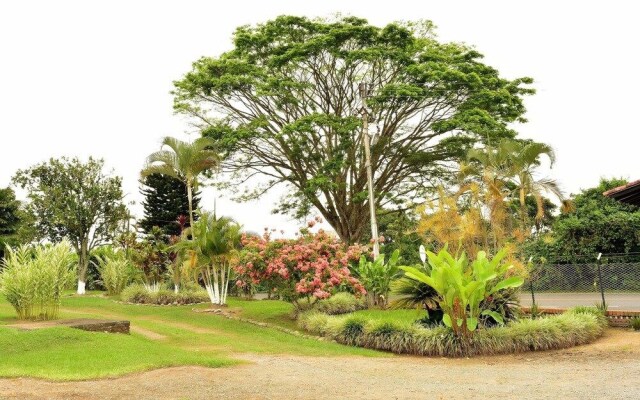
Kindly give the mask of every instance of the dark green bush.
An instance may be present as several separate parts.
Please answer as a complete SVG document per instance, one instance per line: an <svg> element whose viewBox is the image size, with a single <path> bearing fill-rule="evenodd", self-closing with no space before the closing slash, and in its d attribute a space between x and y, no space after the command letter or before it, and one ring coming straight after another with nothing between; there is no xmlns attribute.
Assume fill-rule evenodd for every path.
<svg viewBox="0 0 640 400"><path fill-rule="evenodd" d="M632 319L630 324L632 328L636 331L640 331L640 317L636 317Z"/></svg>

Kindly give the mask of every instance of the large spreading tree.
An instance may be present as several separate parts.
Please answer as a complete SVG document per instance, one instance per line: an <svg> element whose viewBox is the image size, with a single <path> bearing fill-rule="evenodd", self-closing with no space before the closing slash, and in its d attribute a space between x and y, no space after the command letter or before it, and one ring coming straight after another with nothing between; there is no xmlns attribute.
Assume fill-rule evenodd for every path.
<svg viewBox="0 0 640 400"><path fill-rule="evenodd" d="M357 84L367 81L372 89L367 102L370 131L376 135L371 151L377 210L414 199L446 177L454 161L464 156L467 150L479 141L486 142L516 135L507 125L516 121L524 122L522 95L532 93L530 77L510 80L501 77L497 70L481 62L482 55L464 44L438 42L430 22L396 23L379 28L360 18L348 17L331 20L312 20L302 17L282 16L263 24L237 28L233 38L234 49L217 57L204 57L194 62L192 71L175 83L175 109L194 118L205 136L214 138L225 155L221 170L230 175L230 187L246 187L239 199L255 199L276 185L285 184L289 190L275 211L291 213L301 218L315 207L344 240L350 243L363 239L368 229L367 181L361 131L362 102Z"/></svg>
<svg viewBox="0 0 640 400"><path fill-rule="evenodd" d="M140 226L144 232L148 234L152 233L154 227L159 227L166 236L179 236L184 228L189 226L187 221L189 213L189 207L186 184L180 180L170 176L161 174L153 174L143 178L141 182L143 185L141 192L145 197L143 202L144 216L140 221ZM199 200L198 193L195 193L193 199L193 208L198 210ZM184 223L179 222L180 217L184 217L185 221Z"/></svg>
<svg viewBox="0 0 640 400"><path fill-rule="evenodd" d="M25 170L19 170L13 178L14 183L27 190L29 202L28 207L36 218L36 225L41 236L55 243L66 238L72 243L79 257L78 274L78 294L84 294L90 250L97 246L109 242L117 232L120 223L128 218L129 214L123 202L123 194L121 186L121 178L108 175L103 172L104 161L91 158L85 163L76 158L70 159L64 157L39 164Z"/></svg>

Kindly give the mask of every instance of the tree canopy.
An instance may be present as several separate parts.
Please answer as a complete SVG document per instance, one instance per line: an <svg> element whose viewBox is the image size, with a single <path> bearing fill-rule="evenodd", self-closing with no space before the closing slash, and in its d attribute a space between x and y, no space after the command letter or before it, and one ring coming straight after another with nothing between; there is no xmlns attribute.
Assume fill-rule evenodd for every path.
<svg viewBox="0 0 640 400"><path fill-rule="evenodd" d="M191 142L185 142L172 137L165 137L162 142L162 146L167 148L150 154L147 158L145 167L141 171L142 178L154 174L160 174L178 179L186 185L189 216L189 225L193 226L194 220L193 191L197 189L199 182L199 176L203 173L218 168L220 161L220 157L217 151L214 150L215 144L213 140L209 138L199 138Z"/></svg>
<svg viewBox="0 0 640 400"><path fill-rule="evenodd" d="M17 243L17 236L21 221L19 214L20 206L20 202L16 199L14 191L10 188L0 189L0 259L4 258L5 246L15 246Z"/></svg>
<svg viewBox="0 0 640 400"><path fill-rule="evenodd" d="M523 95L533 93L526 85L533 81L529 78L509 80L501 77L497 70L481 62L482 55L467 45L437 41L431 22L393 23L377 28L361 18L348 17L331 20L312 20L304 17L282 16L260 25L238 27L233 38L233 49L217 57L203 57L195 62L191 71L175 84L175 110L194 117L205 136L213 138L225 156L221 169L231 177L228 186L246 188L237 198L254 200L276 185L285 184L289 191L274 211L302 217L314 206L346 242L360 241L366 234L369 218L360 116L363 105L358 93L358 83L367 81L373 89L367 102L371 131L375 136L372 153L377 210L414 198L446 176L452 162L463 157L476 142L516 136L507 124L524 121Z"/></svg>
<svg viewBox="0 0 640 400"><path fill-rule="evenodd" d="M167 175L157 174L153 174L144 178L142 181L143 186L140 191L145 197L143 202L144 216L140 221L140 226L145 233L150 234L154 226L159 227L166 236L179 236L183 228L189 226L187 221L182 227L178 220L181 215L187 220L189 213L189 208L186 184L179 180ZM197 210L199 203L199 198L197 192L193 199L193 208Z"/></svg>
<svg viewBox="0 0 640 400"><path fill-rule="evenodd" d="M573 198L574 211L560 215L554 223L550 234L540 238L529 245L527 251L535 257L539 256L553 260L559 257L567 261L575 260L587 255L591 261L599 253L606 253L627 254L633 252L640 252L640 208L632 205L625 204L604 196L604 192L619 186L624 185L626 181L619 179L602 180L598 186L583 190Z"/></svg>
<svg viewBox="0 0 640 400"><path fill-rule="evenodd" d="M58 242L65 238L69 240L79 255L79 293L83 294L90 250L113 239L119 223L128 218L128 212L124 204L120 177L109 176L103 172L104 161L91 158L85 163L76 158L70 159L64 157L39 164L25 170L18 170L13 179L14 183L27 190L29 202L28 207L35 216L37 229L42 238L46 238L54 242Z"/></svg>

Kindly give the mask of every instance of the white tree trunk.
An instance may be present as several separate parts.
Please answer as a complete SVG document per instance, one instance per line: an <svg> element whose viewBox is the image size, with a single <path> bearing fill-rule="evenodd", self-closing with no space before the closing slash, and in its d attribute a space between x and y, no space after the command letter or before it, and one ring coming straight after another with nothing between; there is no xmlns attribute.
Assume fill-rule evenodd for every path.
<svg viewBox="0 0 640 400"><path fill-rule="evenodd" d="M230 268L223 266L219 268L214 266L210 266L205 271L203 275L206 289L212 304L219 305L225 305L226 303L228 292L228 285L230 274Z"/></svg>
<svg viewBox="0 0 640 400"><path fill-rule="evenodd" d="M174 293L177 294L179 293L179 284L174 284Z"/></svg>
<svg viewBox="0 0 640 400"><path fill-rule="evenodd" d="M85 281L81 280L78 280L77 293L77 294L82 295L83 295L87 292L86 291L85 289L86 285Z"/></svg>

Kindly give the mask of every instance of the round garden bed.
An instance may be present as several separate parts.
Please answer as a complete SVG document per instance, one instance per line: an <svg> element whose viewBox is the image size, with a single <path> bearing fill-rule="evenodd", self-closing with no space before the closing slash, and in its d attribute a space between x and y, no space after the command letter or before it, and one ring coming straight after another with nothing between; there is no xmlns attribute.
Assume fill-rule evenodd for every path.
<svg viewBox="0 0 640 400"><path fill-rule="evenodd" d="M607 325L607 320L597 309L587 308L574 308L562 314L534 319L525 319L503 326L476 330L468 340L455 337L450 329L443 326L427 328L417 323L399 320L369 318L365 315L354 313L337 316L332 316L316 311L309 312L300 316L298 323L301 328L344 344L398 353L428 356L447 356L452 357L501 354L566 348L591 342L602 335Z"/></svg>

